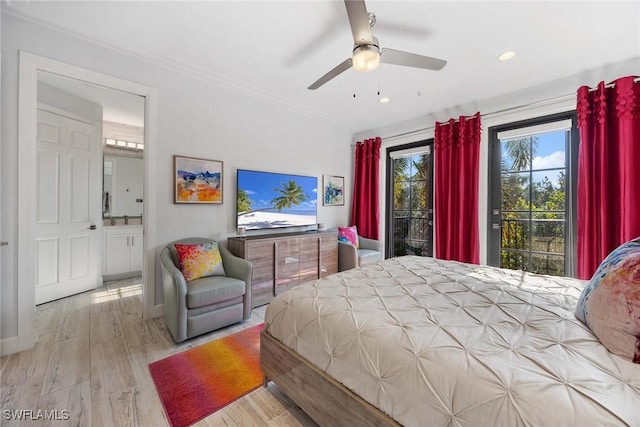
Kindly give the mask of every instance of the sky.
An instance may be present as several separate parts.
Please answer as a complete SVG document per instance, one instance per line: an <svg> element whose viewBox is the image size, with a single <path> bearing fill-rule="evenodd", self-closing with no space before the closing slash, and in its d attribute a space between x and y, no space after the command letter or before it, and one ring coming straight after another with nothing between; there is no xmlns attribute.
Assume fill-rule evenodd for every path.
<svg viewBox="0 0 640 427"><path fill-rule="evenodd" d="M532 161L532 170L556 168L565 168L565 131L556 131L543 134L537 134L538 142L535 155ZM546 171L532 174L534 181L541 180L546 175L552 183L557 186L558 171ZM502 154L508 165L512 165L512 159L507 154L505 149Z"/></svg>
<svg viewBox="0 0 640 427"><path fill-rule="evenodd" d="M294 175L242 170L238 170L238 180L237 184L239 189L244 189L253 203L251 206L253 210L267 208L272 206L271 201L280 195L274 189L279 188L290 180L294 180L299 185L303 188L305 194L309 197L308 200L299 206L290 210L284 209L281 212L292 211L311 210L315 211L317 207L317 177L310 177Z"/></svg>

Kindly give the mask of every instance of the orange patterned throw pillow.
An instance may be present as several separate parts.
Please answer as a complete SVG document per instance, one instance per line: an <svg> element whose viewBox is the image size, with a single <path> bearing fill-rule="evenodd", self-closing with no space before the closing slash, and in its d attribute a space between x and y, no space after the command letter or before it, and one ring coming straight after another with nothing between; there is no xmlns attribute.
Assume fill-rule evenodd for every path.
<svg viewBox="0 0 640 427"><path fill-rule="evenodd" d="M211 243L187 244L175 244L177 254L181 271L186 281L189 281L204 277L216 275L225 275L224 269L221 256L217 242L209 242Z"/></svg>

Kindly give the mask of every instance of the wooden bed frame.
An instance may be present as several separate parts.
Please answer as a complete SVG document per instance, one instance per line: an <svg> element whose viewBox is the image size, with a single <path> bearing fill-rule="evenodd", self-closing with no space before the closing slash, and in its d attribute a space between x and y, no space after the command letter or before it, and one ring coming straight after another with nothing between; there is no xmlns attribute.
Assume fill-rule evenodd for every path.
<svg viewBox="0 0 640 427"><path fill-rule="evenodd" d="M361 426L401 426L397 422L366 401L274 338L266 330L262 330L260 340L260 363L264 376L265 387L269 381L273 381L283 393L293 401L318 424L323 425L352 427Z"/></svg>

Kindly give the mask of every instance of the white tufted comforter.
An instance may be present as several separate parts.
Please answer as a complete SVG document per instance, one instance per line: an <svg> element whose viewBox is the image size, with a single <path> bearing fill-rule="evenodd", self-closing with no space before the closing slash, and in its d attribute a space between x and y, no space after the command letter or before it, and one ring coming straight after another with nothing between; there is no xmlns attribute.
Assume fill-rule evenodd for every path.
<svg viewBox="0 0 640 427"><path fill-rule="evenodd" d="M575 305L585 282L574 279L545 276L421 257L407 256L352 270L301 285L276 297L267 308L265 322L268 333L405 426L605 426L620 425L640 426L640 366L610 354L574 315Z"/></svg>

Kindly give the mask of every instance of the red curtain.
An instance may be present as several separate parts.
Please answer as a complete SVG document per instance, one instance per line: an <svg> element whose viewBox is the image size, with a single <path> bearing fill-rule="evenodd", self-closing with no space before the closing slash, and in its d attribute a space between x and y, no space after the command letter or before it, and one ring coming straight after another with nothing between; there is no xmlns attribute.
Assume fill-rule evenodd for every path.
<svg viewBox="0 0 640 427"><path fill-rule="evenodd" d="M436 169L435 186L436 258L479 264L478 200L479 154L481 126L480 112L471 118L460 117L458 121L452 119L445 123L436 123L435 132L435 155Z"/></svg>
<svg viewBox="0 0 640 427"><path fill-rule="evenodd" d="M577 260L578 278L590 279L600 263L611 251L621 244L640 235L640 83L634 83L634 76L617 79L612 87L608 87L601 81L595 91L586 86L579 88L577 96L577 111L580 140L578 172L577 213L578 221Z"/></svg>
<svg viewBox="0 0 640 427"><path fill-rule="evenodd" d="M380 137L375 138L356 143L355 158L354 187L351 220L352 224L357 226L359 236L378 240L379 218L379 161L381 141Z"/></svg>

